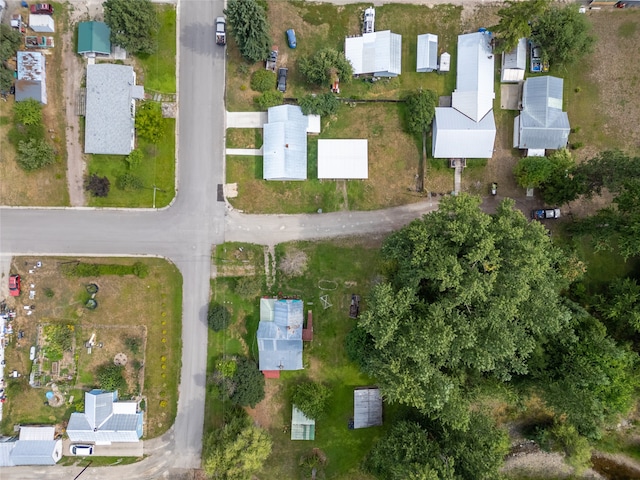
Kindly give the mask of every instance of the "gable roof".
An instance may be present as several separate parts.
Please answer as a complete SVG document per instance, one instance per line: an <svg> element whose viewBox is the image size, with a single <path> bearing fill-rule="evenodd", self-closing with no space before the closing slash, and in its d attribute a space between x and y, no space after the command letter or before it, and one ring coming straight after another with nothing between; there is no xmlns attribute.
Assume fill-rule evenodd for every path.
<svg viewBox="0 0 640 480"><path fill-rule="evenodd" d="M429 72L437 69L438 65L438 36L433 34L423 34L417 36L417 63L416 72Z"/></svg>
<svg viewBox="0 0 640 480"><path fill-rule="evenodd" d="M117 392L109 392L95 389L85 393L85 413L76 412L71 415L67 429L67 434L72 441L88 441L100 443L108 443L122 441L137 441L142 435L142 412L137 412L137 402L118 402Z"/></svg>
<svg viewBox="0 0 640 480"><path fill-rule="evenodd" d="M368 388L356 388L354 391L354 429L363 428L382 425L382 399L378 388Z"/></svg>
<svg viewBox="0 0 640 480"><path fill-rule="evenodd" d="M273 321L260 320L257 335L259 355L259 367L260 371L299 370L303 368L302 359L303 304L301 300L293 299L262 299L266 302L261 301L261 319L269 316L262 314L262 308L273 303Z"/></svg>
<svg viewBox="0 0 640 480"><path fill-rule="evenodd" d="M282 105L268 108L268 123L264 124L263 133L264 137L263 146L263 179L268 180L305 180L307 176L307 131L309 124L308 118L302 114L300 107L291 105Z"/></svg>
<svg viewBox="0 0 640 480"><path fill-rule="evenodd" d="M45 14L29 14L29 26L34 32L43 33L55 33L55 25L54 21L53 16Z"/></svg>
<svg viewBox="0 0 640 480"><path fill-rule="evenodd" d="M378 76L396 76L401 74L402 36L388 30L362 34L362 36L345 38L345 56L352 65L354 75L365 74L372 74Z"/></svg>
<svg viewBox="0 0 640 480"><path fill-rule="evenodd" d="M563 79L551 76L531 77L525 81L523 91L523 108L520 116L516 118L514 132L514 146L523 149L557 149L566 147L570 130L570 126L567 113L562 111L563 101Z"/></svg>
<svg viewBox="0 0 640 480"><path fill-rule="evenodd" d="M34 99L39 101L44 104L47 104L46 78L45 57L41 52L27 51L17 51L17 78L15 86L16 89L15 96L16 101L21 101L29 99Z"/></svg>
<svg viewBox="0 0 640 480"><path fill-rule="evenodd" d="M434 113L432 153L434 158L492 158L496 132L494 116L492 110L477 123L465 115L450 107L437 107Z"/></svg>
<svg viewBox="0 0 640 480"><path fill-rule="evenodd" d="M291 436L291 440L315 440L315 420L308 417L293 404L292 409Z"/></svg>
<svg viewBox="0 0 640 480"><path fill-rule="evenodd" d="M4 442L0 442L0 467L12 466L35 465L54 465L62 458L62 443L61 439L55 440L55 428L51 426L45 426L43 427L20 427L20 431L18 440L13 439Z"/></svg>
<svg viewBox="0 0 640 480"><path fill-rule="evenodd" d="M93 53L109 55L111 51L111 45L110 38L111 32L109 27L103 22L92 21L88 22L80 22L78 25L78 41L77 52L78 54Z"/></svg>
<svg viewBox="0 0 640 480"><path fill-rule="evenodd" d="M452 95L452 107L464 114L476 122L482 119L493 108L494 92L494 57L490 43L490 34L486 32L476 32L471 34L459 35L458 40L458 51L456 89Z"/></svg>
<svg viewBox="0 0 640 480"><path fill-rule="evenodd" d="M131 66L102 63L87 65L86 88L86 96L85 153L102 154L128 155L133 148L134 138L134 114L135 108L134 99L140 97L135 81L135 73Z"/></svg>

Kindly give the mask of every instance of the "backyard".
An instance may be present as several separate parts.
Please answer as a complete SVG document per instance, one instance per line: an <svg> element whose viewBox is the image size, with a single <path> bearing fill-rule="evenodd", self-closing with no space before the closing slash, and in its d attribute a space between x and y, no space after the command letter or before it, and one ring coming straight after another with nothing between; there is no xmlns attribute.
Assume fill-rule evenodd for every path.
<svg viewBox="0 0 640 480"><path fill-rule="evenodd" d="M17 371L22 376L8 381L2 433L11 433L14 425L22 423L62 423L68 420L70 412L83 409L83 392L97 386L100 368L107 365L121 364L124 381L119 397L142 399L142 408L146 411L144 438L153 438L163 433L173 424L177 409L179 372L181 355L181 276L173 265L159 259L146 259L138 263L129 259L80 259L46 257L38 268L39 258L15 257L11 270L22 274L23 294L15 299L14 306L18 313L6 353L7 368ZM30 346L37 346L35 363L30 361ZM47 388L32 388L28 382L32 370L34 383ZM52 401L45 403L45 394L50 390L55 394ZM94 309L86 308L90 299L98 303ZM35 291L34 298L29 299L30 291Z"/></svg>
<svg viewBox="0 0 640 480"><path fill-rule="evenodd" d="M272 457L279 460L267 462L258 476L266 478L308 478L311 468L299 465L299 459L317 447L326 454L328 461L319 474L334 479L367 479L372 478L360 471L360 464L373 443L385 430L385 426L350 431L347 424L353 413L353 387L372 385L372 379L363 376L355 365L347 359L344 346L345 336L355 323L349 316L351 293L365 294L369 289L377 271L379 238L319 243L292 243L277 246L275 252L276 261L275 284L269 289L265 284L263 247L243 244L228 244L218 247L216 258L220 275L212 282L213 300L229 307L234 320L227 330L209 335L209 372L221 354L244 354L258 361L258 355L255 337L259 320L259 296L278 294L299 296L304 302L306 310L312 310L314 318L314 340L304 344L304 371L282 371L280 379L266 379L266 398L253 409L246 409L254 421L268 430L274 440ZM306 378L325 383L332 391L327 417L317 422L315 442L290 441L291 404L289 397L292 385ZM226 407L208 388L205 432L220 426ZM385 423L399 413L398 407L384 407ZM324 308L321 297L325 297L331 306Z"/></svg>

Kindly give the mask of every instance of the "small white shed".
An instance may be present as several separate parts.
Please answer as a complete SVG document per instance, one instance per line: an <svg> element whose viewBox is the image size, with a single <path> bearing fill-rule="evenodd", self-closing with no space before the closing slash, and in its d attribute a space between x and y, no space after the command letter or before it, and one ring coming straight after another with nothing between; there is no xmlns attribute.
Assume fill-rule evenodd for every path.
<svg viewBox="0 0 640 480"><path fill-rule="evenodd" d="M433 34L423 34L417 36L417 72L431 72L438 69L438 36Z"/></svg>
<svg viewBox="0 0 640 480"><path fill-rule="evenodd" d="M29 26L34 32L43 33L55 33L55 26L53 17L49 15L31 14L29 16Z"/></svg>
<svg viewBox="0 0 640 480"><path fill-rule="evenodd" d="M520 38L515 48L508 52L504 52L502 55L501 78L501 83L516 83L524 80L524 76L526 68L527 54L527 40L524 38Z"/></svg>
<svg viewBox="0 0 640 480"><path fill-rule="evenodd" d="M439 67L438 69L440 73L447 73L450 71L450 67L451 57L449 53L445 52L441 54Z"/></svg>

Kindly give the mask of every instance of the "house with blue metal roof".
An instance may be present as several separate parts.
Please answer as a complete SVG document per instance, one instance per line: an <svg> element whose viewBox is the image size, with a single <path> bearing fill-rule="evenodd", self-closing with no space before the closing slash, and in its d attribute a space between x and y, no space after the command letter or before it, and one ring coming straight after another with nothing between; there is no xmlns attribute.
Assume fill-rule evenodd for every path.
<svg viewBox="0 0 640 480"><path fill-rule="evenodd" d="M514 120L514 126L513 147L521 149L560 149L566 147L570 131L570 126L567 113L563 111L563 79L551 76L531 77L525 81L523 90L522 111Z"/></svg>
<svg viewBox="0 0 640 480"><path fill-rule="evenodd" d="M464 159L469 158L491 158L493 154L496 130L493 112L494 90L494 57L490 43L491 37L490 32L483 31L458 36L456 88L452 95L450 107L436 107L433 128L432 154L434 158Z"/></svg>
<svg viewBox="0 0 640 480"><path fill-rule="evenodd" d="M110 40L111 32L110 28L104 22L92 21L87 22L80 22L78 25L78 38L77 53L86 57L107 56L111 54L111 44Z"/></svg>
<svg viewBox="0 0 640 480"><path fill-rule="evenodd" d="M298 299L286 299L262 298L260 302L260 320L257 333L257 338L259 354L259 369L268 377L278 377L281 370L303 370L302 356L303 346L302 336L303 324L303 301Z"/></svg>
<svg viewBox="0 0 640 480"><path fill-rule="evenodd" d="M115 442L138 442L143 433L143 412L138 410L138 404L134 401L118 401L118 391L111 392L95 389L85 393L85 412L72 412L67 428L67 435L72 442L84 442L102 445L109 445Z"/></svg>

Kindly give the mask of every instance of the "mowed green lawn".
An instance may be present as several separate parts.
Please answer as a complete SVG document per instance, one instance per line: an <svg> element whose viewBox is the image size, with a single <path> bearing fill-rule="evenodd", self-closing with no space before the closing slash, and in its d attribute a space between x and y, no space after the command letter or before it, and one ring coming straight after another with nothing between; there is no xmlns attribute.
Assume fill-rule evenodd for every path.
<svg viewBox="0 0 640 480"><path fill-rule="evenodd" d="M259 319L259 296L278 294L299 296L304 302L306 310L313 310L314 341L304 343L303 371L283 371L280 379L267 379L267 398L254 410L248 410L253 419L268 429L273 439L273 453L259 474L258 478L310 478L310 470L299 466L300 457L311 452L312 448L319 448L327 455L328 463L319 470L329 479L367 479L372 478L360 471L361 463L373 444L385 432L386 426L357 430L348 430L348 420L353 417L353 391L354 387L374 385L374 380L365 376L348 360L345 350L345 337L356 322L348 317L352 292L364 296L370 288L379 266L379 240L345 240L333 242L315 243L306 242L283 244L276 247L277 264L282 266L284 257L302 251L302 268L296 276L288 276L277 270L275 286L249 297L237 294L239 277L217 278L212 284L214 300L227 304L232 311L234 322L225 332L209 334L209 372L213 367L213 360L223 353L242 353L258 360L255 338ZM316 423L316 441L290 441L291 408L290 391L295 383L306 378L326 383L333 392L326 417ZM210 395L208 390L205 432L220 425L225 408L223 403ZM385 423L400 414L401 408L384 406ZM324 309L320 297L325 295L331 306ZM364 297L360 308L367 309ZM239 245L235 245L227 250L237 249Z"/></svg>

